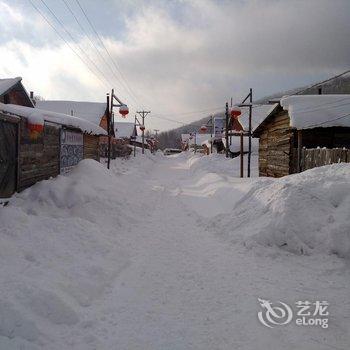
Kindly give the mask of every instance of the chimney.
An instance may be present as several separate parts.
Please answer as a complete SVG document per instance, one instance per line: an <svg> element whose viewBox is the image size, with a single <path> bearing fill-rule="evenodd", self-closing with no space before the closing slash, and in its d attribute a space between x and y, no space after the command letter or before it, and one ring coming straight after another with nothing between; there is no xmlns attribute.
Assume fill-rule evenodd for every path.
<svg viewBox="0 0 350 350"><path fill-rule="evenodd" d="M34 105L35 107L36 103L36 102L34 98L34 92L32 91L30 91L30 98L32 102Z"/></svg>

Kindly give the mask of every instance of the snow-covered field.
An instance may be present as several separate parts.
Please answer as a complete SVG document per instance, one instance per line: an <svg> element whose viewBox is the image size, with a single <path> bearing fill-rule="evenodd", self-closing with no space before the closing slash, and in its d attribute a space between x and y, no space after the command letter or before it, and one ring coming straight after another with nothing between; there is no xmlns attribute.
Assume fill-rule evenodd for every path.
<svg viewBox="0 0 350 350"><path fill-rule="evenodd" d="M350 164L340 164L316 169L280 179L261 178L239 179L239 159L226 159L220 155L200 156L181 154L169 157L147 154L126 160L115 160L109 172L103 165L91 160L84 160L68 175L41 182L12 198L8 206L0 208L0 349L153 349L350 349ZM298 326L294 323L268 328L259 323L257 315L261 309L258 298L292 305L298 300L329 301L329 327L325 329L318 326Z"/></svg>

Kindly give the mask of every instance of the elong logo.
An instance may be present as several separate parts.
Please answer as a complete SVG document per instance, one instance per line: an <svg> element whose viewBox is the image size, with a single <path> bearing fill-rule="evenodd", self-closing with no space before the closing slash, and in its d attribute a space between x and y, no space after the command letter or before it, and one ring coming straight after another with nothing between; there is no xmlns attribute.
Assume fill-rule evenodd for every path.
<svg viewBox="0 0 350 350"><path fill-rule="evenodd" d="M313 302L307 301L297 301L295 304L297 309L296 315L295 324L299 326L320 326L323 328L328 328L328 320L329 312L327 311L329 304L327 301L317 301ZM258 298L262 310L258 312L258 319L263 325L269 328L276 326L286 325L292 321L293 317L293 312L291 307L287 304L281 301L274 304L268 300Z"/></svg>

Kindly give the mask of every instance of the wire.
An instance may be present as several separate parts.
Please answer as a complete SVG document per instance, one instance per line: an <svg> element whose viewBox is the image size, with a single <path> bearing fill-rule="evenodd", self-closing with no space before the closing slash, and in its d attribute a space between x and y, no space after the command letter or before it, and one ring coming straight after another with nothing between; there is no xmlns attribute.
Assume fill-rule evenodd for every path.
<svg viewBox="0 0 350 350"><path fill-rule="evenodd" d="M61 34L57 29L48 19L44 14L32 1L33 0L28 0L32 6L41 16L49 25L56 33L65 43L73 52L83 63L90 71L100 82L105 88L108 88L105 82L93 71L79 54L70 44Z"/></svg>
<svg viewBox="0 0 350 350"><path fill-rule="evenodd" d="M328 123L334 121L338 120L343 119L350 116L350 113L346 114L342 116L332 119L316 124L312 124L307 127L313 127L323 125Z"/></svg>
<svg viewBox="0 0 350 350"><path fill-rule="evenodd" d="M89 34L82 25L72 9L66 0L62 0L66 7L73 17L84 35L89 39L90 45L93 49L94 48L98 55L100 57L110 70L117 82L119 80L112 67L110 64L101 53L99 49L91 38Z"/></svg>
<svg viewBox="0 0 350 350"><path fill-rule="evenodd" d="M75 0L81 10L83 14L93 31L104 49L111 60L116 70L119 74L125 85L125 86L129 92L130 96L135 100L136 104L139 104L136 96L131 89L128 84L121 71L118 67L115 61L103 42L94 26L90 20L87 14L83 8L79 0Z"/></svg>
<svg viewBox="0 0 350 350"><path fill-rule="evenodd" d="M112 85L108 78L105 75L96 64L95 64L81 47L77 41L72 35L65 27L63 23L55 14L51 9L46 3L44 0L40 0L47 9L52 15L54 18L71 39L77 46L83 54L84 55L85 55L87 59L103 77L106 81L108 83Z"/></svg>
<svg viewBox="0 0 350 350"><path fill-rule="evenodd" d="M306 91L312 89L312 88L325 83L329 81L333 80L342 76L346 74L350 73L350 70L348 70L340 74L334 76L330 78L323 81L317 83L302 90L295 93L294 94L294 95L298 95L301 94Z"/></svg>

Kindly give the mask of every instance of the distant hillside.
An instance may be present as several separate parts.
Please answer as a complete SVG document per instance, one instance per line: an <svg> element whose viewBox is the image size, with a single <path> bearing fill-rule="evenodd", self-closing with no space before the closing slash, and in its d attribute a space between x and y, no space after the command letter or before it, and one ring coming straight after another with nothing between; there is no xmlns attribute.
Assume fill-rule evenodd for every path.
<svg viewBox="0 0 350 350"><path fill-rule="evenodd" d="M289 90L276 93L254 101L257 104L267 104L271 100L277 99L285 95L289 95L298 93L301 94L319 94L319 88L321 88L323 94L350 94L350 73L349 73L340 77L332 79L332 80L317 84L317 86L312 86L315 84L311 84L308 86L304 86ZM163 149L167 147L173 147L178 148L181 144L181 134L198 131L199 127L207 122L210 117L210 113L204 117L188 124L159 134L160 148ZM213 114L216 116L224 115L224 111Z"/></svg>

